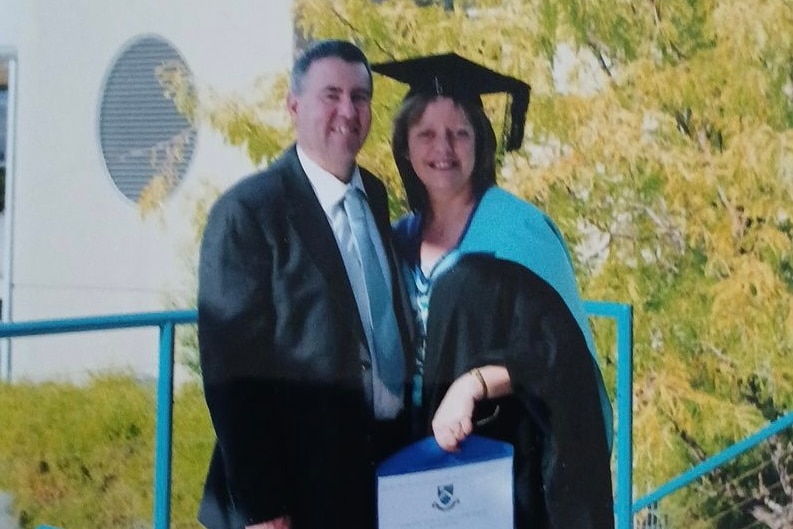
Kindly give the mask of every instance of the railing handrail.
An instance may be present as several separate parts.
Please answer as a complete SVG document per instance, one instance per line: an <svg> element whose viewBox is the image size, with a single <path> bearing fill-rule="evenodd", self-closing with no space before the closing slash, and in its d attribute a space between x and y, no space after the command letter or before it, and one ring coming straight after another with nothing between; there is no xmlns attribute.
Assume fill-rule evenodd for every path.
<svg viewBox="0 0 793 529"><path fill-rule="evenodd" d="M39 320L33 320L22 322L0 323L0 338L5 338L79 332L160 326L166 324L186 324L197 323L197 310L176 310L171 311L118 314L113 315Z"/></svg>
<svg viewBox="0 0 793 529"><path fill-rule="evenodd" d="M793 425L793 412L791 412L769 424L760 430L720 452L706 459L692 468L669 481L650 493L638 499L633 505L632 512L636 513L687 485L752 448L772 436L777 434Z"/></svg>

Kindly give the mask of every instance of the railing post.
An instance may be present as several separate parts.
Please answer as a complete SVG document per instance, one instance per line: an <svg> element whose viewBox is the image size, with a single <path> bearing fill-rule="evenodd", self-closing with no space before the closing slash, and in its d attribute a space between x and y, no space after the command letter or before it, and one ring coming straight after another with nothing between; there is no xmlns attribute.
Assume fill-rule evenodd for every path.
<svg viewBox="0 0 793 529"><path fill-rule="evenodd" d="M631 529L633 522L632 495L632 414L633 324L632 305L617 303L593 301L584 301L585 308L590 316L602 316L613 318L616 323L617 370L616 379L616 442L614 448L616 459L614 502L615 525L616 529Z"/></svg>
<svg viewBox="0 0 793 529"><path fill-rule="evenodd" d="M175 323L171 321L160 325L159 375L158 380L157 403L154 487L154 529L168 529L170 522L171 492L171 482L173 395L174 350Z"/></svg>
<svg viewBox="0 0 793 529"><path fill-rule="evenodd" d="M616 389L617 413L617 462L615 503L616 529L631 529L633 521L632 499L633 495L632 484L632 400L633 356L633 334L632 307L628 305L621 305L616 315L617 325L617 385Z"/></svg>

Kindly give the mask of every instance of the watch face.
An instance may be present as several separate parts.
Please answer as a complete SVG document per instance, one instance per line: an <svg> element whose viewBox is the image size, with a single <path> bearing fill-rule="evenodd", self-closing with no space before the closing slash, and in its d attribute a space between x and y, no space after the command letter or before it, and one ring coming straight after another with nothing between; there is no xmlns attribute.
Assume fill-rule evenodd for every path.
<svg viewBox="0 0 793 529"><path fill-rule="evenodd" d="M174 47L162 37L147 35L135 39L122 50L110 68L104 84L99 115L99 136L102 154L109 174L116 187L129 200L138 201L142 192L156 177L167 178L171 186L176 185L182 178L193 156L196 129L184 115L180 113L173 100L167 97L163 79L177 71L189 78L190 72L185 61Z"/></svg>

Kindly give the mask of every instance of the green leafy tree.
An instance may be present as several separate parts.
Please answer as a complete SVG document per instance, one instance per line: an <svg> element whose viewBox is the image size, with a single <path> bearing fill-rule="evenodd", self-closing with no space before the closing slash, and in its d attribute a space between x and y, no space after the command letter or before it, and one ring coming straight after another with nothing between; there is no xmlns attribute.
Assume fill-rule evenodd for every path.
<svg viewBox="0 0 793 529"><path fill-rule="evenodd" d="M634 378L634 492L640 495L790 410L793 403L793 119L793 4L788 0L641 0L470 0L466 1L356 0L296 0L296 23L305 38L344 37L360 44L373 62L452 51L531 82L532 96L523 149L501 156L500 185L542 207L556 220L571 245L585 298L631 303L635 319ZM790 443L783 437L670 500L662 507L672 522L702 527L725 526L725 519L757 521L772 528L793 510L790 483ZM242 104L212 93L182 101L194 120L207 120L263 165L292 140L282 103L287 81L285 75L264 86L257 101ZM374 127L359 161L382 175L392 193L392 215L405 212L404 197L389 147L390 121L405 88L380 77L375 79ZM613 329L596 327L606 377L614 383ZM504 101L490 97L485 102L499 130ZM759 463L769 463L762 475L739 476ZM730 516L713 515L733 505ZM768 491L768 479L780 486Z"/></svg>

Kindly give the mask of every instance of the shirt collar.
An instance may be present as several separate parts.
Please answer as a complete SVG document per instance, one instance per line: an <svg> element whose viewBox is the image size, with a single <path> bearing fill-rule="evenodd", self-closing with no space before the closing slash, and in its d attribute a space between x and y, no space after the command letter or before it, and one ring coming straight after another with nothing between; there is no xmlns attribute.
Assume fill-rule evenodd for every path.
<svg viewBox="0 0 793 529"><path fill-rule="evenodd" d="M298 145L296 149L300 163L310 182L321 205L326 214L330 215L331 211L342 201L346 192L352 187L359 189L365 193L359 167L355 166L349 184L343 182L327 171L323 169L310 158Z"/></svg>

